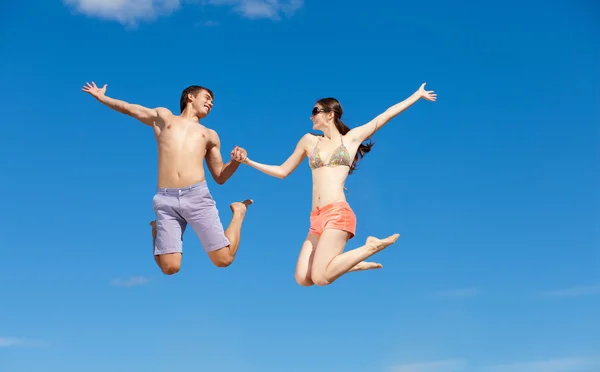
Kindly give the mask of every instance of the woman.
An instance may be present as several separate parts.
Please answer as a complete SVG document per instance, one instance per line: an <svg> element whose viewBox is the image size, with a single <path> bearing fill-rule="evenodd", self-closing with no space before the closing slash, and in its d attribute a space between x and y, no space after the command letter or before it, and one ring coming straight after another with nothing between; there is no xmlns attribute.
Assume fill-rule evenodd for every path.
<svg viewBox="0 0 600 372"><path fill-rule="evenodd" d="M438 96L432 91L426 91L424 82L417 91L405 100L389 108L369 122L351 130L341 121L343 111L339 102L334 98L326 98L319 100L313 108L311 118L314 130L322 131L323 135L306 134L299 141L293 154L280 166L262 164L249 159L236 147L232 152L233 158L266 174L282 179L292 173L304 159L308 155L313 180L313 196L309 231L298 258L295 276L297 283L303 286L318 285L328 285L347 272L381 268L381 264L363 261L395 242L400 234L395 234L383 239L368 236L365 246L343 253L347 241L355 236L356 218L345 198L344 187L347 176L354 171L358 162L371 148L372 144L362 144L393 118L422 98L434 102Z"/></svg>

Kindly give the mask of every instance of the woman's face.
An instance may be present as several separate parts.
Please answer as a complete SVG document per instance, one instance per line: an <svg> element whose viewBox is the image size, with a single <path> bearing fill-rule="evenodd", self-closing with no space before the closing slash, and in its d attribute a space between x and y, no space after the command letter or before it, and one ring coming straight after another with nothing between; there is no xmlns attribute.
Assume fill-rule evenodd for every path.
<svg viewBox="0 0 600 372"><path fill-rule="evenodd" d="M311 116L310 118L313 123L313 130L322 130L327 127L329 123L329 119L328 114L323 107L317 104L313 107Z"/></svg>

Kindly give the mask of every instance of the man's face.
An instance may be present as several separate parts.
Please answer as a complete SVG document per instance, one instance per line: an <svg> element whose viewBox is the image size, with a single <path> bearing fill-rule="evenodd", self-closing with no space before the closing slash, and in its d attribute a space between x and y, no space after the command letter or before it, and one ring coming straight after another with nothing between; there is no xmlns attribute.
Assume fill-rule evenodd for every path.
<svg viewBox="0 0 600 372"><path fill-rule="evenodd" d="M192 102L192 106L197 113L198 111L199 117L204 117L208 115L212 108L213 104L213 100L209 93L204 90L200 90L195 97L191 97Z"/></svg>

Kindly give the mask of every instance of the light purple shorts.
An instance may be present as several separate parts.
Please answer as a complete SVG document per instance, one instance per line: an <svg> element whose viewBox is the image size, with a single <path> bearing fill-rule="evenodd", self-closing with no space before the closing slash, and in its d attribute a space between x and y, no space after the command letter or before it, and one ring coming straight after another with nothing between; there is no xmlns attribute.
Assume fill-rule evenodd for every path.
<svg viewBox="0 0 600 372"><path fill-rule="evenodd" d="M181 253L183 236L186 227L189 223L198 237L203 248L207 252L227 247L230 243L225 234L216 205L205 181L181 188L158 188L153 200L153 206L156 216L157 234L154 249L154 255L173 253Z"/></svg>

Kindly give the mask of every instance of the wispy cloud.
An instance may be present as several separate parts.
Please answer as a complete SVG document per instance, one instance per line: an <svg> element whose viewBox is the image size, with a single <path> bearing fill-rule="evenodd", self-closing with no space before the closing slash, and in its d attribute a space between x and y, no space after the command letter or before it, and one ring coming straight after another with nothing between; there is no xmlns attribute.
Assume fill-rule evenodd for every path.
<svg viewBox="0 0 600 372"><path fill-rule="evenodd" d="M600 294L600 284L595 285L583 286L578 286L567 288L551 290L541 291L536 294L536 297L543 298L553 298L576 297L592 295Z"/></svg>
<svg viewBox="0 0 600 372"><path fill-rule="evenodd" d="M19 346L23 344L23 340L16 338L4 337L0 337L0 347L4 347Z"/></svg>
<svg viewBox="0 0 600 372"><path fill-rule="evenodd" d="M479 295L480 291L474 287L465 288L446 290L437 292L433 294L433 298L458 298L473 297Z"/></svg>
<svg viewBox="0 0 600 372"><path fill-rule="evenodd" d="M129 288L130 287L139 286L147 284L150 280L150 279L146 277L137 276L126 279L116 279L111 281L110 284L114 286L121 287Z"/></svg>
<svg viewBox="0 0 600 372"><path fill-rule="evenodd" d="M228 6L243 17L250 19L264 19L279 20L283 15L288 16L292 15L303 6L303 0L63 0L63 3L78 13L110 21L116 21L127 26L135 26L142 21L152 21L160 17L167 16L182 7L182 3L191 3L186 5L190 7L217 6Z"/></svg>
<svg viewBox="0 0 600 372"><path fill-rule="evenodd" d="M505 364L492 366L485 370L487 372L593 372L597 371L600 366L597 358L562 358L539 361Z"/></svg>
<svg viewBox="0 0 600 372"><path fill-rule="evenodd" d="M44 345L46 343L41 341L21 338L9 337L0 337L0 348L13 347L35 347Z"/></svg>
<svg viewBox="0 0 600 372"><path fill-rule="evenodd" d="M166 16L181 7L180 0L63 0L64 4L70 7L77 12L89 16L107 20L116 21L124 25L133 26L137 24L141 21L150 21L162 16Z"/></svg>
<svg viewBox="0 0 600 372"><path fill-rule="evenodd" d="M224 5L233 6L234 10L246 18L252 19L267 18L265 19L279 20L282 15L290 16L292 15L303 6L303 0L209 0L210 3L214 5Z"/></svg>
<svg viewBox="0 0 600 372"><path fill-rule="evenodd" d="M390 369L390 372L460 372L466 370L466 361L463 359L450 359L448 360L444 360L423 362L399 365L395 366Z"/></svg>
<svg viewBox="0 0 600 372"><path fill-rule="evenodd" d="M390 368L388 372L465 372L470 371L493 372L595 372L600 371L600 358L596 357L573 357L569 358L558 358L542 360L488 365L477 367L469 364L466 359L451 359L421 362L408 364L397 365Z"/></svg>
<svg viewBox="0 0 600 372"><path fill-rule="evenodd" d="M219 25L220 24L216 21L211 20L207 20L200 23L199 24L206 27L215 27Z"/></svg>

